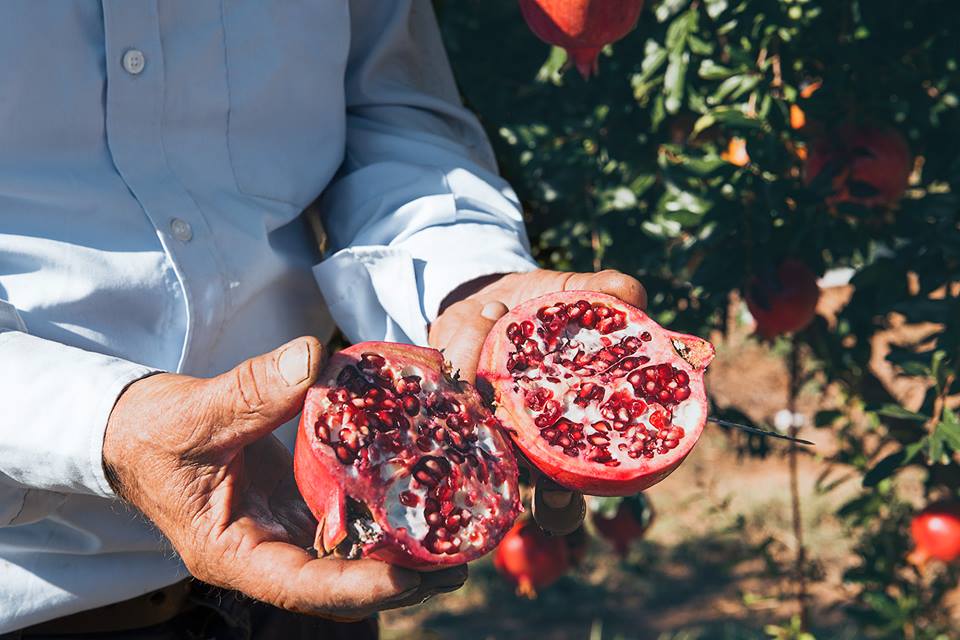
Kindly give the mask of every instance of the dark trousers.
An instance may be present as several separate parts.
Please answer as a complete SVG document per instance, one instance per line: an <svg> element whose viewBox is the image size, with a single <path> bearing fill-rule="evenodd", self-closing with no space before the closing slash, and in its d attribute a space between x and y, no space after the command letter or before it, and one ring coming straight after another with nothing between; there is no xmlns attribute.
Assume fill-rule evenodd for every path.
<svg viewBox="0 0 960 640"><path fill-rule="evenodd" d="M0 636L0 640L99 640L378 640L378 622L373 618L355 623L340 623L285 611L232 592L194 583L191 587L188 603L184 610L166 622L148 627L103 633L73 633L66 629L54 633L38 632L30 630L17 631Z"/></svg>

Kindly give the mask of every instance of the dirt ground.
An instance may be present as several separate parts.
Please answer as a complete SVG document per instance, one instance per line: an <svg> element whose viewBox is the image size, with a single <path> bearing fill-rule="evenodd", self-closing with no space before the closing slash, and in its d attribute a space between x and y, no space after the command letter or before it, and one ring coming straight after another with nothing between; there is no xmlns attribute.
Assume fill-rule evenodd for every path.
<svg viewBox="0 0 960 640"><path fill-rule="evenodd" d="M624 561L620 561L605 542L593 536L585 563L531 601L517 597L494 570L488 557L471 565L471 579L461 591L437 598L420 607L386 613L382 618L384 640L412 639L451 640L534 638L549 640L687 640L768 638L763 626L786 621L797 611L791 570L795 547L791 521L787 445L771 440L765 459L738 454L737 441L743 437L710 424L696 449L674 474L647 492L659 514L653 528ZM840 577L853 560L848 536L833 515L838 504L859 490L859 478L851 478L829 494L815 490L833 444L827 431L804 426L800 435L816 442L816 446L800 457L799 480L806 547L818 578L810 586L812 630L820 640L860 637L841 611L851 592ZM741 336L721 345L708 382L719 406L731 404L754 420L768 424L787 402L787 373L783 358L768 348ZM813 414L827 399L812 390L799 397L799 408L811 424Z"/></svg>

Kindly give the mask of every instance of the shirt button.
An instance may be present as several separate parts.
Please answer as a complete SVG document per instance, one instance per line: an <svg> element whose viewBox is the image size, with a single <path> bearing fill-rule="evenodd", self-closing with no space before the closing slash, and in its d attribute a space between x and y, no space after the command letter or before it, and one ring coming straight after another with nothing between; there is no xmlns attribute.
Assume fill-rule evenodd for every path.
<svg viewBox="0 0 960 640"><path fill-rule="evenodd" d="M178 240L185 243L190 241L192 238L192 226L187 222L178 218L173 218L170 223L173 236Z"/></svg>
<svg viewBox="0 0 960 640"><path fill-rule="evenodd" d="M127 72L133 75L139 74L143 71L145 64L145 58L142 51L135 49L130 49L125 52L122 59L122 65Z"/></svg>

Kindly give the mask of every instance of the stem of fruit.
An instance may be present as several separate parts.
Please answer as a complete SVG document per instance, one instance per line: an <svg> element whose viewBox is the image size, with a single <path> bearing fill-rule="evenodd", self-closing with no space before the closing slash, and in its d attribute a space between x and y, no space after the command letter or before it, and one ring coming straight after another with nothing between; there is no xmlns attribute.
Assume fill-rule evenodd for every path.
<svg viewBox="0 0 960 640"><path fill-rule="evenodd" d="M798 446L795 441L790 443L789 454L789 468L793 533L796 547L795 566L795 577L797 585L797 600L802 631L808 629L808 614L807 605L808 599L805 567L806 563L806 551L804 542L798 476ZM799 351L796 342L792 340L788 360L788 409L792 415L796 415L798 394L800 386L800 372ZM793 419L789 431L790 436L796 439L799 429L797 421Z"/></svg>

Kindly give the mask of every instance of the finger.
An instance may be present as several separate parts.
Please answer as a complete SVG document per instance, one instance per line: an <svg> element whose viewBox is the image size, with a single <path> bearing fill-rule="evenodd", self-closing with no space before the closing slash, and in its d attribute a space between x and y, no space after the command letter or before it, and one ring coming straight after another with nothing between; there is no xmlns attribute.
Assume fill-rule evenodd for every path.
<svg viewBox="0 0 960 640"><path fill-rule="evenodd" d="M555 535L565 535L574 531L582 524L586 511L585 499L581 493L568 490L556 484L544 476L540 476L534 486L534 495L532 503L533 516L538 525L546 531Z"/></svg>
<svg viewBox="0 0 960 640"><path fill-rule="evenodd" d="M236 563L244 569L237 574L235 587L253 597L288 610L341 619L361 619L379 610L386 609L416 593L421 586L422 574L374 560L343 560L331 558L316 559L302 549L286 543L271 541L260 543L242 557L236 559Z"/></svg>
<svg viewBox="0 0 960 640"><path fill-rule="evenodd" d="M208 396L208 401L224 425L230 425L214 435L214 445L243 446L264 436L295 416L302 408L304 396L319 374L323 352L321 343L315 337L301 337L269 353L249 359L228 372L208 381L204 390Z"/></svg>
<svg viewBox="0 0 960 640"><path fill-rule="evenodd" d="M463 586L467 578L468 573L466 564L449 569L421 573L421 585L414 593L389 604L388 608L399 608L421 604L436 595L455 591Z"/></svg>
<svg viewBox="0 0 960 640"><path fill-rule="evenodd" d="M605 270L595 273L579 273L571 275L566 281L564 290L568 291L575 290L596 291L617 297L627 303L644 309L647 304L647 297L645 289L637 279L630 276L614 270Z"/></svg>
<svg viewBox="0 0 960 640"><path fill-rule="evenodd" d="M444 340L444 356L451 364L455 370L459 370L461 378L474 384L480 355L486 338L496 321L508 311L502 302L482 302L474 300L467 300L452 306L446 311L443 320L445 335L439 336L438 342Z"/></svg>

